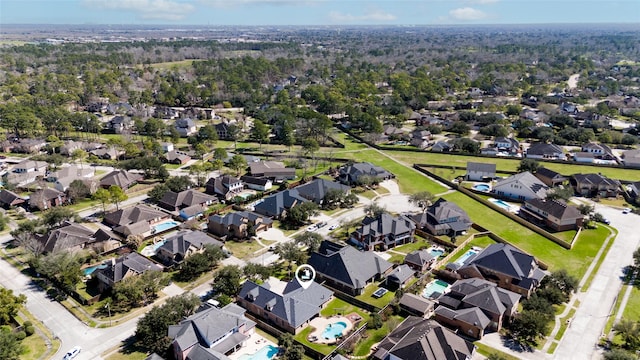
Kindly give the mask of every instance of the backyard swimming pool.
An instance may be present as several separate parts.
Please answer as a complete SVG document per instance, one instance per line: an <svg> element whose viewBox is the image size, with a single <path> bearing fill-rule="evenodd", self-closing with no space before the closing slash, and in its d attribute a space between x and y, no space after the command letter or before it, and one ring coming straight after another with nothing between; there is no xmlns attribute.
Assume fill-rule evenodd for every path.
<svg viewBox="0 0 640 360"><path fill-rule="evenodd" d="M435 280L427 285L424 289L422 293L422 296L427 299L432 298L438 297L439 295L444 293L449 286L449 284L441 280Z"/></svg>
<svg viewBox="0 0 640 360"><path fill-rule="evenodd" d="M179 224L178 222L172 221L166 221L168 222L161 223L154 226L153 227L154 233L159 233L173 228L178 226Z"/></svg>
<svg viewBox="0 0 640 360"><path fill-rule="evenodd" d="M465 261L471 257L472 256L478 253L478 251L471 249L469 250L457 260L455 261L456 263L461 265L465 263Z"/></svg>
<svg viewBox="0 0 640 360"><path fill-rule="evenodd" d="M488 191L490 190L490 186L486 184L477 184L472 187L474 190L483 191Z"/></svg>
<svg viewBox="0 0 640 360"><path fill-rule="evenodd" d="M86 276L88 276L92 274L95 270L107 268L105 267L109 266L105 264L101 264L99 265L93 266L83 269L83 274Z"/></svg>
<svg viewBox="0 0 640 360"><path fill-rule="evenodd" d="M508 211L511 211L512 206L508 203L504 201L497 199L490 198L489 201L495 204L496 205L501 207Z"/></svg>
<svg viewBox="0 0 640 360"><path fill-rule="evenodd" d="M333 340L337 337L343 335L344 330L346 329L347 325L345 322L340 321L330 324L328 324L321 336L325 339L329 340Z"/></svg>
<svg viewBox="0 0 640 360"><path fill-rule="evenodd" d="M255 353L250 355L248 354L241 355L238 360L269 360L274 358L278 354L279 350L278 346L270 345L266 345L260 349Z"/></svg>
<svg viewBox="0 0 640 360"><path fill-rule="evenodd" d="M429 254L433 256L435 258L437 258L443 255L445 251L444 250L444 249L432 247L428 250Z"/></svg>

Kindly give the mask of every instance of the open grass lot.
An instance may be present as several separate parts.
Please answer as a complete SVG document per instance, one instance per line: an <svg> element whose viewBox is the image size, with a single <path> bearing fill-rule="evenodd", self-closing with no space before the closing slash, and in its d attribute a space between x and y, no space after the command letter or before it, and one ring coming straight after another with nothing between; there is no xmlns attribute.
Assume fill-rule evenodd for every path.
<svg viewBox="0 0 640 360"><path fill-rule="evenodd" d="M640 321L640 289L638 286L634 286L632 290L631 295L625 308L623 314L623 318L636 322ZM620 295L624 295L624 292L621 292Z"/></svg>
<svg viewBox="0 0 640 360"><path fill-rule="evenodd" d="M448 200L454 202L464 208L474 222L484 227L546 263L553 270L564 268L572 275L580 279L592 261L609 233L607 229L603 227L593 230L585 230L574 245L572 250L567 250L543 237L494 210L485 206L461 193L457 192L443 196Z"/></svg>
<svg viewBox="0 0 640 360"><path fill-rule="evenodd" d="M201 60L183 60L179 61L172 61L168 62L154 63L150 64L151 67L155 69L160 69L164 70L176 68L178 69L183 68L187 68L191 67L194 62L197 61L203 61Z"/></svg>
<svg viewBox="0 0 640 360"><path fill-rule="evenodd" d="M233 256L238 257L236 258L247 260L256 256L255 252L264 248L256 241L245 241L241 242L237 241L227 241L224 246L233 253ZM267 240L260 240L266 245L272 244L275 241Z"/></svg>
<svg viewBox="0 0 640 360"><path fill-rule="evenodd" d="M491 163L496 164L498 171L516 171L521 159L495 158L487 158L459 155L455 155L425 152L384 151L389 155L401 161L412 164L416 163L440 165L460 167L466 167L467 162ZM616 179L631 180L640 178L640 170L579 165L571 163L558 163L542 162L541 164L545 167L565 175L569 175L581 173L600 173L605 176Z"/></svg>

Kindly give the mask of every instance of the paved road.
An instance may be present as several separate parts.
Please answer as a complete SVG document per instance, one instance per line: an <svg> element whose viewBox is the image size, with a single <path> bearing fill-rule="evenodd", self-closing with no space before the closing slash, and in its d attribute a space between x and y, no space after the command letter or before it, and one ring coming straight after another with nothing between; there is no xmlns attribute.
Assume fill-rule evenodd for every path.
<svg viewBox="0 0 640 360"><path fill-rule="evenodd" d="M137 319L106 329L90 328L76 318L59 303L48 298L45 292L36 286L30 279L4 260L0 258L0 284L4 287L11 289L16 293L23 294L27 297L26 308L61 340L61 349L51 358L61 358L63 353L75 346L79 345L84 349L76 359L80 360L89 359L101 359L100 354L105 351L120 344L120 342L133 334L135 330Z"/></svg>
<svg viewBox="0 0 640 360"><path fill-rule="evenodd" d="M621 210L598 205L596 205L596 210L604 215L619 232L615 241L605 259L602 263L587 292L578 294L581 303L571 323L554 354L554 359L570 360L601 359L601 353L598 349L597 345L609 316L614 316L611 311L622 284L623 268L632 263L632 253L640 244L640 236L637 225L640 220L640 216L632 214L622 214Z"/></svg>

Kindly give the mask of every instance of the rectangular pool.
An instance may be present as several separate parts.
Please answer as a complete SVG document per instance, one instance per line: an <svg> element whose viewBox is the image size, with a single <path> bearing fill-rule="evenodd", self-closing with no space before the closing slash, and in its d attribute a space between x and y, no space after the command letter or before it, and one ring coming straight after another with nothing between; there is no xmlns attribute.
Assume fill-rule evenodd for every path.
<svg viewBox="0 0 640 360"><path fill-rule="evenodd" d="M180 224L175 221L166 221L168 222L161 223L153 226L154 233L159 233L176 227Z"/></svg>
<svg viewBox="0 0 640 360"><path fill-rule="evenodd" d="M465 262L467 260L474 255L478 253L478 252L472 249L468 250L468 251L455 261L458 264L463 265Z"/></svg>
<svg viewBox="0 0 640 360"><path fill-rule="evenodd" d="M423 297L428 299L437 297L444 293L449 286L449 284L444 281L440 280L435 280L427 285L424 289L422 293Z"/></svg>

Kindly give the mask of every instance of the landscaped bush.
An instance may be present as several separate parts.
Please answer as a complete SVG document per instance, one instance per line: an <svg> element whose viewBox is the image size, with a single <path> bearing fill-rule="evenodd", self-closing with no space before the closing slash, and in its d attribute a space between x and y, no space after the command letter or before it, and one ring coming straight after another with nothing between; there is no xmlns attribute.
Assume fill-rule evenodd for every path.
<svg viewBox="0 0 640 360"><path fill-rule="evenodd" d="M16 333L16 338L20 341L24 340L25 339L27 335L26 335L25 331L20 331Z"/></svg>
<svg viewBox="0 0 640 360"><path fill-rule="evenodd" d="M35 328L31 325L29 326L25 326L25 330L26 336L30 336L34 334L35 332Z"/></svg>

